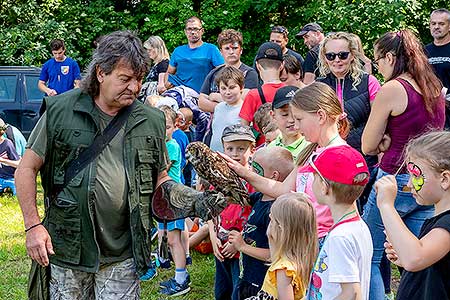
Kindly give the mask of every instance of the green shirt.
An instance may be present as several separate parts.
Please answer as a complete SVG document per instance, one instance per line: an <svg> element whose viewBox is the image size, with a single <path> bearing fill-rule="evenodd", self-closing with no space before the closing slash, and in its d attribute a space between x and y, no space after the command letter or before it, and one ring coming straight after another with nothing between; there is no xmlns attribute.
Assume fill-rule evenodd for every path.
<svg viewBox="0 0 450 300"><path fill-rule="evenodd" d="M91 164L95 164L96 168L95 188L94 193L94 223L96 235L96 239L100 249L100 263L106 263L116 262L132 257L131 244L131 236L129 222L129 211L126 200L127 192L127 188L123 155L123 146L124 128L121 128L118 133L105 148L102 152ZM46 114L44 113L30 136L27 146L44 160L46 153L47 136L46 129ZM106 114L97 108L100 118L100 130L104 130L113 117ZM123 195L118 198L117 195Z"/></svg>
<svg viewBox="0 0 450 300"><path fill-rule="evenodd" d="M293 156L294 160L295 163L297 160L298 155L310 144L303 136L294 142L288 145L283 144L282 139L282 134L278 135L276 139L269 143L268 147L270 147L277 146L282 147L290 151Z"/></svg>

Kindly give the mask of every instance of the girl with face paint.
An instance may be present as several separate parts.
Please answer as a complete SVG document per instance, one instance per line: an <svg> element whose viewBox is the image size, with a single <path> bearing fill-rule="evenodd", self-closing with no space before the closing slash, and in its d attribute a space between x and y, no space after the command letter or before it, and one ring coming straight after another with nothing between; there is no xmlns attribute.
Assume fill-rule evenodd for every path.
<svg viewBox="0 0 450 300"><path fill-rule="evenodd" d="M389 260L405 269L402 275L396 299L450 299L450 275L448 271L450 267L450 146L450 132L443 132L429 133L413 140L407 145L405 162L410 178L407 186L418 204L423 205L434 205L435 215L425 221L418 237L410 231L402 220L394 205L397 192L397 183L394 175L390 175L383 177L376 182L377 202L386 231L387 241L384 246Z"/></svg>

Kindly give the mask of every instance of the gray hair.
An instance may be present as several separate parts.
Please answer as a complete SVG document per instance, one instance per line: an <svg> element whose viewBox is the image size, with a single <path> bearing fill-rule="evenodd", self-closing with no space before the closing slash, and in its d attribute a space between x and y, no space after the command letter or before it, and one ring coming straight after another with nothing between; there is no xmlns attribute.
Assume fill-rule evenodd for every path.
<svg viewBox="0 0 450 300"><path fill-rule="evenodd" d="M150 60L147 53L143 47L141 40L137 37L135 33L127 30L128 31L117 31L104 36L99 43L92 56L92 60L85 71L86 75L81 82L81 90L94 98L100 94L100 84L97 78L97 68L101 69L107 76L109 74L115 69L119 62L122 62L129 65L137 78L143 78L144 74L148 72Z"/></svg>
<svg viewBox="0 0 450 300"><path fill-rule="evenodd" d="M447 21L449 21L450 23L450 11L444 8L438 8L440 9L433 10L431 14L430 13L430 17L435 13L447 14Z"/></svg>

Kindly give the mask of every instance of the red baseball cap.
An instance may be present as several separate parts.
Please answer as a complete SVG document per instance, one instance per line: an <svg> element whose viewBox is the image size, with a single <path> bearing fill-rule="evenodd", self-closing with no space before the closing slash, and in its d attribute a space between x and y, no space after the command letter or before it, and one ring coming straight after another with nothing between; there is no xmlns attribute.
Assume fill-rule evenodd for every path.
<svg viewBox="0 0 450 300"><path fill-rule="evenodd" d="M349 185L359 185L363 186L368 183L370 175L365 159L357 150L348 145L341 145L327 148L322 152L317 154L313 153L308 161L309 162L298 171L302 173L317 173L326 179L331 181ZM355 177L362 173L366 173L367 177L361 181L355 181Z"/></svg>

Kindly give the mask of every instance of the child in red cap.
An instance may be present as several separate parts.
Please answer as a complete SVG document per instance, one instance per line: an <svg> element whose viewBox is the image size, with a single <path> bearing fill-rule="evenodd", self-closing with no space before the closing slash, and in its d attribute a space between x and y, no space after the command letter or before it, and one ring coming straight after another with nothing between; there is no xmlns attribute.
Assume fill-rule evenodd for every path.
<svg viewBox="0 0 450 300"><path fill-rule="evenodd" d="M331 212L334 223L325 239L314 266L308 291L307 299L355 299L369 299L369 289L372 252L372 239L367 225L361 220L355 203L369 180L369 173L367 165L361 154L350 146L346 145L327 147L321 154L314 154L309 158L308 162L299 172L309 172L314 173L313 192L319 204L327 205Z"/></svg>

